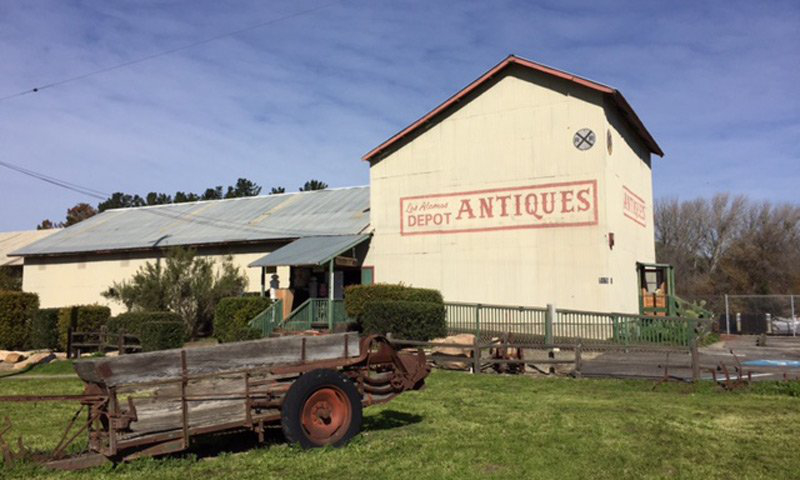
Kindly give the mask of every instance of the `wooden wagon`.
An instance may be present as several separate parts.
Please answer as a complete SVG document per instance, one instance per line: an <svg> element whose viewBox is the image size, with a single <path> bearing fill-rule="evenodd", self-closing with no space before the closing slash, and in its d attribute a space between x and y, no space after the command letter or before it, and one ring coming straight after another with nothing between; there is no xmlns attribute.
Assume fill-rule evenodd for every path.
<svg viewBox="0 0 800 480"><path fill-rule="evenodd" d="M81 405L52 454L33 458L50 467L70 470L181 451L190 447L192 439L200 435L244 429L254 430L263 443L265 426L280 424L288 441L309 448L328 445L341 446L360 431L363 406L387 402L404 391L421 389L429 372L424 352L397 351L388 340L379 336L360 337L355 332L316 336L289 336L190 349L169 350L110 358L96 358L77 361L74 368L86 386L82 395L0 397L0 401L30 402L76 400ZM2 436L7 429L0 429L0 444L7 464L27 453L21 441L15 453ZM74 456L67 456L68 447L82 434L88 434L87 452Z"/></svg>

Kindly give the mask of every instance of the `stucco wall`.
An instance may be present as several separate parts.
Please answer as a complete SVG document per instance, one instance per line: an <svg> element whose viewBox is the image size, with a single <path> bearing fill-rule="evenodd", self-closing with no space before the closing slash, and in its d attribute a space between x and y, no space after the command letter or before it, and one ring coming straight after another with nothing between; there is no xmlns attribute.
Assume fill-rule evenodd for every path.
<svg viewBox="0 0 800 480"><path fill-rule="evenodd" d="M627 130L620 133L609 118L602 94L544 74L514 67L505 75L468 100L448 116L371 166L371 222L375 233L365 265L374 265L376 282L398 282L441 289L446 300L540 306L549 303L568 309L637 311L635 262L653 260L652 227L641 227L623 217L620 185L624 184L644 198L648 208L652 208L648 154L637 145L626 145L630 138ZM434 195L490 189L504 195L524 187L575 182L596 182L596 221L572 225L568 214L549 225L536 225L521 217L515 219L477 218L466 232L447 226L439 233L421 232L418 227L409 227L408 211L409 197L430 196L430 208L454 208L444 203L463 201L463 197ZM573 134L581 128L591 128L598 138L593 148L581 152L572 145ZM606 149L606 132L611 129L617 143L611 156ZM608 245L608 232L614 232L618 244L611 250ZM613 282L601 285L601 277ZM476 227L485 220L486 229Z"/></svg>
<svg viewBox="0 0 800 480"><path fill-rule="evenodd" d="M26 258L24 267L23 290L39 294L41 308L47 308L83 304L95 304L108 305L114 314L124 311L125 307L118 303L109 301L100 294L113 283L128 279L141 267L148 262L154 263L157 258L153 253L130 254L95 254L82 256ZM232 254L233 261L248 278L248 291L255 292L260 291L260 268L247 268L246 265L278 247L271 246L249 247L224 251L217 249L204 249L199 251L199 255L220 262L228 253ZM283 287L288 286L289 273L288 267L277 269Z"/></svg>

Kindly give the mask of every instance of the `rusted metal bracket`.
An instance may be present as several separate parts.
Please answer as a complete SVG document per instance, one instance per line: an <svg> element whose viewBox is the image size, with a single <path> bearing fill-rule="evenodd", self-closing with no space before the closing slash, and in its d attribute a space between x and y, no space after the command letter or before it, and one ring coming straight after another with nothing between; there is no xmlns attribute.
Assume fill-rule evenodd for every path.
<svg viewBox="0 0 800 480"><path fill-rule="evenodd" d="M4 425L0 431L0 446L5 464L9 465L28 459L31 455L29 450L24 445L22 438L18 436L17 445L17 451L14 451L10 445L5 439L5 435L11 430L12 426L10 419L6 416L4 419Z"/></svg>

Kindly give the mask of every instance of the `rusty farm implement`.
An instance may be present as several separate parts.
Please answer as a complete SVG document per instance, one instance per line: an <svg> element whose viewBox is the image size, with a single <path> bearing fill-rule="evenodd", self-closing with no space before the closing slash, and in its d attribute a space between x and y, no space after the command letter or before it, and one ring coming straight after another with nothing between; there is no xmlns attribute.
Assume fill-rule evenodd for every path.
<svg viewBox="0 0 800 480"><path fill-rule="evenodd" d="M360 431L363 406L388 402L403 391L421 389L429 372L424 353L399 351L385 338L378 336L360 338L355 332L316 336L288 336L199 348L169 350L110 358L96 358L77 361L74 368L84 384L83 395L27 396L0 397L0 402L74 401L81 405L66 427L60 442L50 454L32 454L19 438L16 447L4 439L12 428L8 419L0 429L0 445L7 465L21 458L31 459L53 468L72 470L187 450L197 436L229 431L253 430L263 442L265 426L280 425L288 441L306 448L343 445ZM81 437L88 438L83 452L75 454L76 444Z"/></svg>

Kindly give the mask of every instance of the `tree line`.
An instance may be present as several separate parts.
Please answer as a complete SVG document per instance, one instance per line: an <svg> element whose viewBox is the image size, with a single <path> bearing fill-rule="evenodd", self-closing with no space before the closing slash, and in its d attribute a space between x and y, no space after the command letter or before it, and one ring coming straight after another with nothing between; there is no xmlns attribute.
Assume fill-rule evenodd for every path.
<svg viewBox="0 0 800 480"><path fill-rule="evenodd" d="M753 201L744 196L732 196L728 194L718 194L713 197L682 201L675 199L656 200L654 212L657 261L675 266L676 291L680 296L697 297L725 294L787 294L800 292L800 206Z"/></svg>
<svg viewBox="0 0 800 480"><path fill-rule="evenodd" d="M239 178L234 185L229 185L226 190L222 185L207 188L204 192L200 193L177 191L174 195L156 192L150 192L143 196L120 192L116 192L106 199L100 202L96 207L84 202L79 203L67 210L65 220L60 222L45 219L37 225L37 230L65 227L71 226L106 210L122 208L181 203L205 200L214 200L255 196L260 195L263 187L246 178ZM322 190L328 188L327 183L314 179L305 182L303 186L299 187L299 191L307 191ZM269 195L286 193L285 187L280 186L270 188Z"/></svg>

